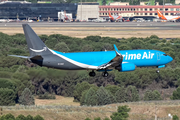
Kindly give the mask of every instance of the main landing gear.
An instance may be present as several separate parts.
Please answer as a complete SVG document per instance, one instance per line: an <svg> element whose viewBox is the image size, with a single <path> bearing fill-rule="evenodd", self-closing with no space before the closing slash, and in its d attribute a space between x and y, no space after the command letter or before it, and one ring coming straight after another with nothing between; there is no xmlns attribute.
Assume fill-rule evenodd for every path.
<svg viewBox="0 0 180 120"><path fill-rule="evenodd" d="M97 74L93 71L89 73L89 76L93 77Z"/></svg>
<svg viewBox="0 0 180 120"><path fill-rule="evenodd" d="M94 72L94 70L91 72L89 72L89 76L93 77L97 74ZM107 71L103 72L102 75L103 77L107 77L109 75Z"/></svg>

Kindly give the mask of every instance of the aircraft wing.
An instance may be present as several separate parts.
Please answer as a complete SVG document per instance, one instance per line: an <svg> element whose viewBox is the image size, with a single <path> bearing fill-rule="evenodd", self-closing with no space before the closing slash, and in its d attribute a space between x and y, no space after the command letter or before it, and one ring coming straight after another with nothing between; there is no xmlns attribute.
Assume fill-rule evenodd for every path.
<svg viewBox="0 0 180 120"><path fill-rule="evenodd" d="M118 66L122 63L123 59L123 55L122 57L121 53L119 53L117 48L115 44L114 43L115 53L116 51L116 56L110 61L109 62L99 66L98 69L107 69L111 67L116 67Z"/></svg>

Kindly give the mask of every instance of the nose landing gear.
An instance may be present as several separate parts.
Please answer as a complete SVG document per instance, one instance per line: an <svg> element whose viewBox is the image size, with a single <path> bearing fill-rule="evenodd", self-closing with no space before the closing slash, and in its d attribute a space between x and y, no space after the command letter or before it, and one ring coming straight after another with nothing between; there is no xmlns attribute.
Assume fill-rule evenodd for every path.
<svg viewBox="0 0 180 120"><path fill-rule="evenodd" d="M109 75L108 72L107 73L106 71L102 73L102 75L103 77L107 77Z"/></svg>

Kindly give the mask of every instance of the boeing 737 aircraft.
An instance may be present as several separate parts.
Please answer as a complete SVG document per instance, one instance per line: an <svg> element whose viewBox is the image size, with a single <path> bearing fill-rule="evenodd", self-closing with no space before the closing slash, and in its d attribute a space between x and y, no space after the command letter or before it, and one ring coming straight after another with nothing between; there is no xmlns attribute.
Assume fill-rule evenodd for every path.
<svg viewBox="0 0 180 120"><path fill-rule="evenodd" d="M59 52L51 49L47 47L32 29L28 24L22 24L25 35L30 55L31 56L27 56L9 55L11 56L23 58L27 59L33 63L37 64L40 66L44 66L58 69L71 70L93 70L88 74L91 76L95 76L95 72L93 71L102 71L104 77L108 77L108 71L115 69L119 71L119 72L134 71L136 67L141 67L156 66L159 68L165 67L165 65L173 60L170 56L167 55L163 52L155 50L125 50L119 51L116 46L115 44L114 47L115 51L107 51L87 52L65 53Z"/></svg>
<svg viewBox="0 0 180 120"><path fill-rule="evenodd" d="M159 19L164 20L176 22L176 20L180 19L180 16L164 16L158 9L157 11Z"/></svg>

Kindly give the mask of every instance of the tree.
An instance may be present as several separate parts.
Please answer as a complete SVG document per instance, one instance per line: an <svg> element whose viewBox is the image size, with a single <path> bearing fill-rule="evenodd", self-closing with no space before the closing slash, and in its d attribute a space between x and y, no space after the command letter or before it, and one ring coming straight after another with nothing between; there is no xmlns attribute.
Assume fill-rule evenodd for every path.
<svg viewBox="0 0 180 120"><path fill-rule="evenodd" d="M156 100L161 100L162 99L160 94L157 90L151 91L149 90L145 92L144 99L145 101Z"/></svg>
<svg viewBox="0 0 180 120"><path fill-rule="evenodd" d="M33 117L34 116L28 115L26 118L26 120L34 120Z"/></svg>
<svg viewBox="0 0 180 120"><path fill-rule="evenodd" d="M116 85L112 85L108 84L105 88L107 90L111 92L113 96L114 94L115 96L115 93L121 88Z"/></svg>
<svg viewBox="0 0 180 120"><path fill-rule="evenodd" d="M177 115L173 115L173 120L179 120L179 117Z"/></svg>
<svg viewBox="0 0 180 120"><path fill-rule="evenodd" d="M126 105L124 106L119 106L117 112L114 113L110 116L112 120L127 120L127 119L129 116L128 112L132 109L128 108L128 106Z"/></svg>
<svg viewBox="0 0 180 120"><path fill-rule="evenodd" d="M85 120L92 120L90 118L86 118Z"/></svg>
<svg viewBox="0 0 180 120"><path fill-rule="evenodd" d="M66 43L62 42L59 43L55 45L55 50L63 52L69 52L70 50L67 45Z"/></svg>
<svg viewBox="0 0 180 120"><path fill-rule="evenodd" d="M102 0L102 5L106 5L107 1L106 0Z"/></svg>
<svg viewBox="0 0 180 120"><path fill-rule="evenodd" d="M174 92L173 90L173 95L172 95L171 99L175 100L180 99L180 87L178 87Z"/></svg>
<svg viewBox="0 0 180 120"><path fill-rule="evenodd" d="M74 101L80 101L82 94L82 92L89 89L90 88L90 84L87 82L81 82L83 83L78 83L75 88L74 93Z"/></svg>
<svg viewBox="0 0 180 120"><path fill-rule="evenodd" d="M98 105L104 105L113 103L115 101L112 95L110 95L110 93L102 86L98 89L97 93Z"/></svg>
<svg viewBox="0 0 180 120"><path fill-rule="evenodd" d="M34 118L34 120L44 120L44 118L39 115L36 115Z"/></svg>
<svg viewBox="0 0 180 120"><path fill-rule="evenodd" d="M116 91L115 96L117 102L119 103L126 102L126 91L125 93L126 89L124 87L120 87L120 89Z"/></svg>
<svg viewBox="0 0 180 120"><path fill-rule="evenodd" d="M15 105L16 94L15 93L12 89L4 88L0 88L0 106L6 106Z"/></svg>
<svg viewBox="0 0 180 120"><path fill-rule="evenodd" d="M101 118L99 116L98 118L94 118L94 120L101 120Z"/></svg>
<svg viewBox="0 0 180 120"><path fill-rule="evenodd" d="M139 94L135 86L128 86L126 90L126 101L130 102L139 101L140 97L139 99Z"/></svg>
<svg viewBox="0 0 180 120"><path fill-rule="evenodd" d="M17 120L26 120L26 117L23 115L21 114L17 116L16 119Z"/></svg>
<svg viewBox="0 0 180 120"><path fill-rule="evenodd" d="M85 96L85 104L89 106L89 105L94 106L98 104L98 101L96 92L93 88L92 86L86 93Z"/></svg>
<svg viewBox="0 0 180 120"><path fill-rule="evenodd" d="M34 105L35 103L34 98L30 90L28 89L30 88L25 88L21 95L19 99L19 103L23 105Z"/></svg>
<svg viewBox="0 0 180 120"><path fill-rule="evenodd" d="M5 115L2 117L2 120L15 120L15 117L10 113Z"/></svg>

